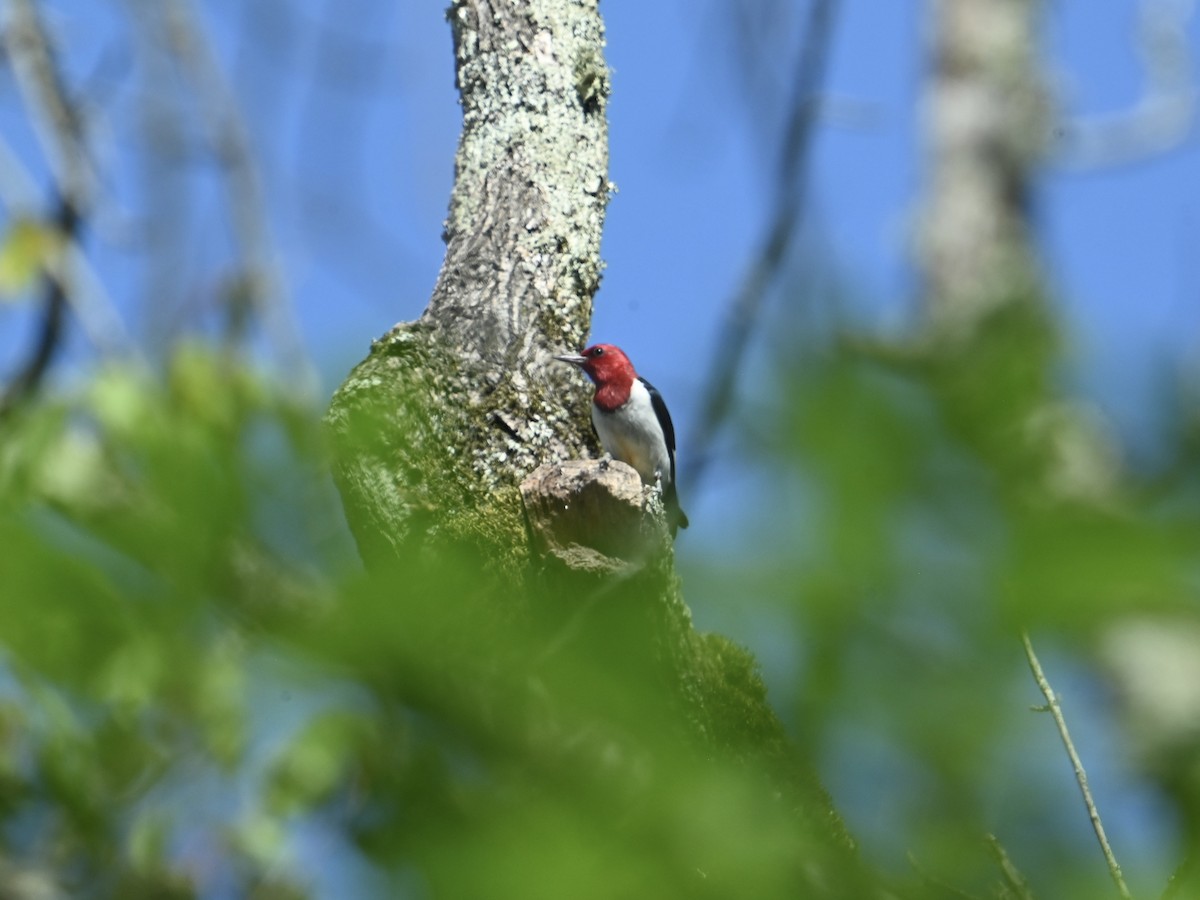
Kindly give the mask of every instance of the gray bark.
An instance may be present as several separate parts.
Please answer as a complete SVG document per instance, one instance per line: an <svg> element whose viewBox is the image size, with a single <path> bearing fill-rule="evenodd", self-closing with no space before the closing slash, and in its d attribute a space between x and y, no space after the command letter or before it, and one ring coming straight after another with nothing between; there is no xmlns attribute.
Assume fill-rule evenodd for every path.
<svg viewBox="0 0 1200 900"><path fill-rule="evenodd" d="M620 658L648 660L674 701L693 747L765 764L822 846L829 844L841 864L850 843L828 799L807 768L798 766L769 703L753 657L720 636L696 633L680 589L660 501L627 467L596 462L554 466L598 450L589 423L589 395L575 370L549 357L580 344L586 334L600 273L600 232L608 196L605 108L608 80L597 0L456 0L450 10L464 118L445 238L447 253L428 307L418 322L399 324L379 340L336 393L327 417L335 447L335 475L351 527L369 569L431 557L439 546L473 545L496 589L487 593L493 607L549 603L568 624L543 655L553 655L607 616L627 618ZM486 609L472 615L510 615L512 610Z"/></svg>
<svg viewBox="0 0 1200 900"><path fill-rule="evenodd" d="M927 96L928 180L921 232L921 257L926 290L928 326L935 335L954 341L970 339L983 320L1006 305L1037 293L1039 280L1028 231L1030 169L1043 153L1047 131L1045 94L1038 74L1035 0L932 0L933 62Z"/></svg>
<svg viewBox="0 0 1200 900"><path fill-rule="evenodd" d="M463 120L449 214L445 226L446 256L427 309L417 322L399 324L376 343L335 395L328 417L337 452L336 475L352 529L367 564L388 560L403 543L433 536L481 540L508 553L524 545L516 484L540 463L583 455L593 438L584 426L586 396L575 371L550 361L550 355L582 344L601 272L599 245L608 196L606 103L609 76L603 60L604 33L596 2L457 0L450 8Z"/></svg>
<svg viewBox="0 0 1200 900"><path fill-rule="evenodd" d="M1038 0L933 0L933 64L929 79L926 110L929 150L927 185L922 220L921 262L925 283L924 361L934 363L957 425L973 444L1033 494L1094 504L1112 500L1118 476L1115 454L1104 418L1084 404L1060 398L1056 385L1059 337L1038 260L1031 222L1031 196L1035 170L1047 150L1051 109L1037 54Z"/></svg>

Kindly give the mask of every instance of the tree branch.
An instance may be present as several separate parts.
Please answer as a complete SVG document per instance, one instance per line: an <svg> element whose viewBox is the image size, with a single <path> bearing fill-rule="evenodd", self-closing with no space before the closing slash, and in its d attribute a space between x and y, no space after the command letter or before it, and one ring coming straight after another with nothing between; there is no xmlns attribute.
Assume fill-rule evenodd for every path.
<svg viewBox="0 0 1200 900"><path fill-rule="evenodd" d="M1039 294L1040 280L1028 222L1030 170L1046 149L1046 97L1036 59L1035 15L1038 4L1030 0L934 0L934 55L927 93L928 160L920 245L929 336L949 346L961 346L975 339L980 326L995 314Z"/></svg>
<svg viewBox="0 0 1200 900"><path fill-rule="evenodd" d="M339 453L337 476L352 528L367 561L392 557L398 546L421 534L488 534L509 552L526 543L516 485L541 463L580 456L591 444L585 394L576 374L549 357L580 345L589 327L593 296L600 278L600 234L608 198L606 105L609 75L603 57L603 25L594 0L456 1L447 13L452 27L463 118L448 218L445 224L446 255L428 306L418 322L400 324L378 342L335 395L328 418ZM498 503L506 524L485 523L484 509L496 512Z"/></svg>
<svg viewBox="0 0 1200 900"><path fill-rule="evenodd" d="M76 238L82 216L90 199L92 179L80 115L70 98L55 62L50 42L32 0L9 0L4 42L21 94L57 184L58 196L54 220L62 246L69 246ZM43 259L41 279L41 318L35 339L27 358L0 395L0 415L5 414L36 391L61 347L69 289L67 272Z"/></svg>
<svg viewBox="0 0 1200 900"><path fill-rule="evenodd" d="M1006 888L1010 895L1018 900L1033 900L1033 895L1023 875L1012 862L1003 846L993 834L987 834L986 841L988 848L1001 871Z"/></svg>
<svg viewBox="0 0 1200 900"><path fill-rule="evenodd" d="M1073 120L1064 124L1055 159L1067 168L1092 169L1133 163L1171 150L1187 139L1195 119L1197 88L1192 76L1193 61L1188 34L1196 0L1143 0L1136 39L1146 74L1146 92L1131 108L1117 113Z"/></svg>
<svg viewBox="0 0 1200 900"><path fill-rule="evenodd" d="M194 90L208 139L224 176L223 181L235 245L239 248L244 269L237 285L229 289L227 331L230 342L241 341L247 318L239 308L244 306L256 314L272 344L280 364L286 368L290 383L307 396L315 392L317 378L311 367L286 296L267 213L263 181L252 150L250 134L236 100L192 3L188 0L140 0L145 21L159 23L166 55L177 63Z"/></svg>
<svg viewBox="0 0 1200 900"><path fill-rule="evenodd" d="M45 270L39 279L42 285L41 318L36 336L27 358L0 394L0 417L6 416L36 392L60 347L64 329L67 305L67 292L64 280ZM78 227L78 217L73 206L65 199L60 199L55 221L62 238L67 241L74 240Z"/></svg>
<svg viewBox="0 0 1200 900"><path fill-rule="evenodd" d="M792 83L794 92L779 158L778 189L767 235L731 303L719 333L720 349L710 357L716 361L705 387L699 421L689 441L691 464L680 472L685 491L691 490L703 477L709 464L712 444L731 407L749 339L761 316L766 297L785 263L787 252L803 222L807 198L808 162L818 107L817 98L825 74L827 57L838 6L837 0L812 0Z"/></svg>
<svg viewBox="0 0 1200 900"><path fill-rule="evenodd" d="M1021 638L1029 665L1035 681L1047 701L1047 706L1043 708L1052 714L1062 741L1070 761L1092 825L1111 875L1121 897L1125 900L1130 900L1131 896L1123 878L1120 866L1108 841L1100 816L1089 787L1085 770L1071 738L1058 698L1044 673L1027 632L1022 630Z"/></svg>
<svg viewBox="0 0 1200 900"><path fill-rule="evenodd" d="M24 101L62 197L81 215L86 214L94 180L87 153L82 117L72 100L56 64L48 36L32 0L7 0L8 19L5 34L5 45Z"/></svg>

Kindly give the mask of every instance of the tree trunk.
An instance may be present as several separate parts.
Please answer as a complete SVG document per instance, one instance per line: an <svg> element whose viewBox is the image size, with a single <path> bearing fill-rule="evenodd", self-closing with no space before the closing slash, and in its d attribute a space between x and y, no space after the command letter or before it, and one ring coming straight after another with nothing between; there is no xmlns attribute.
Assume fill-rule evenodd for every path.
<svg viewBox="0 0 1200 900"><path fill-rule="evenodd" d="M576 371L549 360L551 354L578 347L588 331L593 296L599 284L601 228L608 199L606 102L609 76L603 60L604 27L594 2L458 0L450 8L463 117L449 216L445 224L446 256L427 309L418 321L399 324L379 340L336 393L328 417L337 450L336 474L351 527L367 565L389 561L402 544L432 537L482 540L498 552L523 554L525 541L517 483L541 462L581 456L592 440L585 424L586 397Z"/></svg>
<svg viewBox="0 0 1200 900"><path fill-rule="evenodd" d="M921 361L932 368L945 398L947 419L974 448L1026 491L1091 504L1111 501L1117 476L1106 424L1089 408L1062 398L1057 383L1060 364L1059 330L1047 297L1031 225L1033 177L1051 130L1048 97L1037 55L1037 2L1033 0L932 0L933 62L927 87L928 175L922 220L920 261L925 284Z"/></svg>
<svg viewBox="0 0 1200 900"><path fill-rule="evenodd" d="M954 342L971 340L983 321L1006 306L1039 293L1039 278L1029 236L1029 173L1044 149L1047 130L1045 95L1038 77L1036 22L1037 3L1032 0L932 0L933 64L927 93L928 173L922 232L921 260L925 279L927 324L933 336Z"/></svg>
<svg viewBox="0 0 1200 900"><path fill-rule="evenodd" d="M823 791L790 749L750 654L719 636L697 634L681 592L659 504L629 468L596 462L561 465L596 448L589 421L589 396L576 371L549 358L582 344L601 270L598 247L608 194L605 108L609 74L602 57L603 29L595 0L457 0L450 8L464 121L445 236L448 251L428 308L417 322L399 324L379 340L336 393L328 417L335 445L335 474L351 526L368 569L439 556L439 551L470 547L492 581L481 608L472 606L471 620L508 618L533 608L552 623L540 658L599 654L601 667L638 667L645 692L661 691L674 711L660 727L677 735L704 759L715 753L763 768L821 844L842 853L851 845ZM584 514L610 518L608 536L577 520ZM532 673L529 679L552 684L555 679ZM555 731L542 722L533 731Z"/></svg>

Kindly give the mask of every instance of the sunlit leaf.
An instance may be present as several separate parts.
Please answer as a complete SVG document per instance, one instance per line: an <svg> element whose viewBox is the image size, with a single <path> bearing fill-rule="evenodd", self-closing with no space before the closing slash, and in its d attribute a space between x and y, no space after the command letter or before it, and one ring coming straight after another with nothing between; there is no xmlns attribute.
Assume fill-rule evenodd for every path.
<svg viewBox="0 0 1200 900"><path fill-rule="evenodd" d="M0 301L16 299L25 294L39 275L52 261L60 246L60 239L54 230L30 219L21 219L14 222L0 240Z"/></svg>

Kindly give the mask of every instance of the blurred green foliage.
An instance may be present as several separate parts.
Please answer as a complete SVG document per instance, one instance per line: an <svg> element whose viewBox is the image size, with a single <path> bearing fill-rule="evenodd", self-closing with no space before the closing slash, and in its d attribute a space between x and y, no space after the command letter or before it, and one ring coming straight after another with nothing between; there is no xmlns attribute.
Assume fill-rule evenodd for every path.
<svg viewBox="0 0 1200 900"><path fill-rule="evenodd" d="M1028 710L1037 701L1015 635L1025 625L1079 671L1131 619L1196 623L1197 510L1162 498L1196 491L1186 440L1159 474L1136 476L1119 467L1102 431L1053 395L1053 346L1039 322L996 322L972 349L898 356L849 346L808 354L799 368L781 368L779 428L767 466L808 486L794 548L748 571L719 556L692 576L727 585L747 617L771 610L795 634L799 672L782 714L793 724L793 746L715 693L708 701L722 739L697 741L646 595L632 583L592 595L500 596L485 561L461 555L405 557L390 571L362 573L347 542L315 412L237 360L201 344L181 345L161 378L113 366L63 396L21 409L0 425L0 811L2 896L839 897L1016 896L984 843L994 831L1040 897L1091 898L1111 892L1049 720ZM1158 799L1164 859L1180 859L1197 836L1197 731L1185 721L1166 754L1141 746L1145 787ZM852 855L839 842L809 775L815 764L863 841ZM740 662L720 636L702 639L715 672ZM1127 860L1134 877L1160 888L1167 873ZM1177 897L1200 895L1182 881Z"/></svg>
<svg viewBox="0 0 1200 900"><path fill-rule="evenodd" d="M1193 630L1200 617L1196 593L1200 508L1177 500L1196 490L1195 444L1178 437L1194 432L1194 413L1164 429L1154 469L1126 464L1115 436L1097 409L1064 394L1059 337L1039 305L1014 303L961 345L871 344L854 337L822 347L794 341L781 352L776 433L767 463L799 482L800 509L771 519L772 527L795 530L794 552L754 578L758 596L780 608L792 628L796 684L787 716L826 774L830 788L868 852L888 869L918 874L927 896L1018 896L985 850L982 836L995 832L1038 896L1087 898L1115 894L1051 719L1029 711L1042 703L1016 637L1024 627L1054 664L1084 762L1096 766L1100 808L1137 895L1160 895L1177 865L1172 897L1200 897L1200 792L1191 777L1200 758L1200 688L1191 659L1200 659L1200 641L1159 654L1152 676L1113 663L1111 647L1132 666L1121 642L1147 625L1161 637ZM1155 691L1183 694L1157 735L1139 727L1140 684L1149 677ZM1163 743L1177 756L1161 767Z"/></svg>

